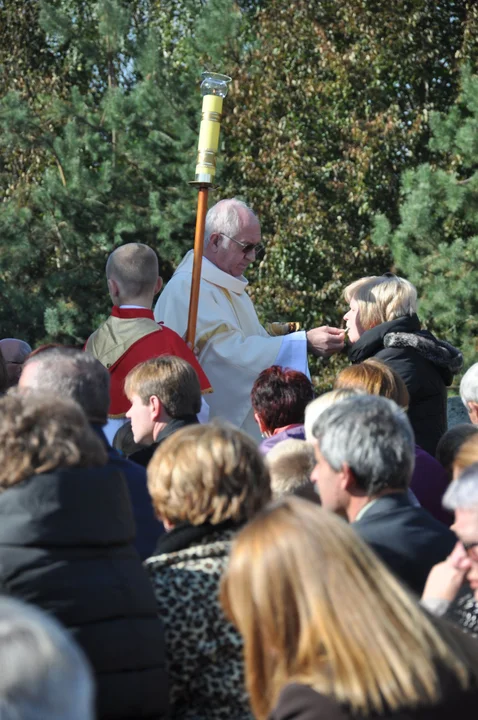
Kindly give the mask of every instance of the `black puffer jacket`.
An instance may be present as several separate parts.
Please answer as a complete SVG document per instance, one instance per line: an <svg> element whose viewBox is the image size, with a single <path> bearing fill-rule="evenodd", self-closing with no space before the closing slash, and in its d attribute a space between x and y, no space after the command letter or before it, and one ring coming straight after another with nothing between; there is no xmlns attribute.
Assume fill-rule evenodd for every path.
<svg viewBox="0 0 478 720"><path fill-rule="evenodd" d="M116 719L167 718L168 695L163 628L157 617L157 606L151 585L132 544L134 537L134 521L125 481L119 471L106 467L90 469L66 469L35 476L8 489L0 495L0 590L39 606L55 615L72 632L90 660L96 675L98 699L98 719Z"/></svg>
<svg viewBox="0 0 478 720"><path fill-rule="evenodd" d="M418 317L414 314L383 323L363 333L359 340L349 348L349 358L354 365L372 357L387 364L400 375L406 384L410 395L409 418L414 430L417 444L434 456L438 441L447 429L447 386L451 384L453 376L461 370L463 363L462 354L451 345L434 337L430 332L421 329Z"/></svg>

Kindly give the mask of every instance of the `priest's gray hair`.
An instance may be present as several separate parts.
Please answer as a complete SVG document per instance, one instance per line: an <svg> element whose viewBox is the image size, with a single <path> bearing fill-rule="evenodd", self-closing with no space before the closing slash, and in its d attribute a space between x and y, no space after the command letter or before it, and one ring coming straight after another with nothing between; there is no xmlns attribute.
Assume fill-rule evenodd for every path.
<svg viewBox="0 0 478 720"><path fill-rule="evenodd" d="M93 678L86 659L81 651L58 622L44 612L11 598L1 597L0 603L0 720L93 720Z"/></svg>
<svg viewBox="0 0 478 720"><path fill-rule="evenodd" d="M312 433L318 444L320 453L333 470L339 472L345 464L353 471L358 487L371 498L385 490L405 491L409 485L414 467L415 457L415 444L413 431L405 411L391 400L379 396L361 395L344 400L330 407L318 417L312 428Z"/></svg>
<svg viewBox="0 0 478 720"><path fill-rule="evenodd" d="M442 503L444 507L450 510L478 508L478 463L474 463L463 471L457 480L453 481L444 495Z"/></svg>
<svg viewBox="0 0 478 720"><path fill-rule="evenodd" d="M468 402L474 402L478 403L478 363L474 363L463 376L460 385L460 395L463 403L468 411Z"/></svg>
<svg viewBox="0 0 478 720"><path fill-rule="evenodd" d="M234 198L220 201L210 208L206 217L204 243L204 248L208 245L210 238L213 233L223 233L228 236L233 238L241 231L241 218L239 210L241 209L246 211L255 217L254 212L242 201Z"/></svg>

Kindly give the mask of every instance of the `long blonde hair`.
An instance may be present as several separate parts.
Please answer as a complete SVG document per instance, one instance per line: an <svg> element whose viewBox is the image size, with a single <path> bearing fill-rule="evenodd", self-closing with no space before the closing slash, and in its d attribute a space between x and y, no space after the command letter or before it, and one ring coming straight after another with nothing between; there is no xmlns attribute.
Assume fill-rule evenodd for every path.
<svg viewBox="0 0 478 720"><path fill-rule="evenodd" d="M284 686L292 681L305 684L364 715L435 702L441 696L436 664L448 667L463 688L468 686L469 675L465 665L456 657L414 600L368 547L343 520L302 499L288 497L265 509L240 532L234 543L229 565L221 586L221 600L226 614L243 636L247 686L255 718L262 720L272 711Z"/></svg>

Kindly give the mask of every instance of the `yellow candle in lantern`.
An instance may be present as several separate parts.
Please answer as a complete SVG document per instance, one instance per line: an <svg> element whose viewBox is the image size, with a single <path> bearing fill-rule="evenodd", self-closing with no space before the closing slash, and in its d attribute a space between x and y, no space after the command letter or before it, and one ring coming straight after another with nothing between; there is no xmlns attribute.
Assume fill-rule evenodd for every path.
<svg viewBox="0 0 478 720"><path fill-rule="evenodd" d="M203 97L202 114L198 145L198 154L196 170L196 177L205 175L210 176L210 181L215 177L215 156L218 148L220 128L221 116L223 105L223 98L218 95L207 94Z"/></svg>

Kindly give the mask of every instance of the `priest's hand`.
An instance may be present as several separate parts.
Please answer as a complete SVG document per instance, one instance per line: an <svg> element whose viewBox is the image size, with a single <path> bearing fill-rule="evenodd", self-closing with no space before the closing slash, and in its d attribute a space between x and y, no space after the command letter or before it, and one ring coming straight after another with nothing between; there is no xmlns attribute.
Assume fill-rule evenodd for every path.
<svg viewBox="0 0 478 720"><path fill-rule="evenodd" d="M342 350L344 346L345 336L345 331L341 329L325 326L308 330L306 334L307 340L307 350L316 356L327 357Z"/></svg>

